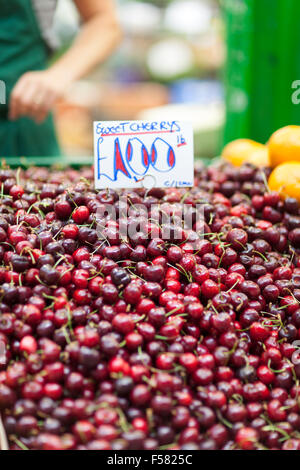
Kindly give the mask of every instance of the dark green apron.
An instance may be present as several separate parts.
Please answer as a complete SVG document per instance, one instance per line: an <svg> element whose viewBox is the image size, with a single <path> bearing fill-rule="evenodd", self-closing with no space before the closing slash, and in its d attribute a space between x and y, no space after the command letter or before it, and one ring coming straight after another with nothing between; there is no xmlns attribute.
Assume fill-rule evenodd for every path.
<svg viewBox="0 0 300 470"><path fill-rule="evenodd" d="M42 37L36 17L32 7L31 0L0 0L0 79L6 84L6 105L0 104L0 157L41 156L58 156L60 152L55 133L52 115L43 124L37 125L31 118L21 118L14 122L8 121L8 106L12 89L20 77L26 72L46 69L48 54L47 47Z"/></svg>

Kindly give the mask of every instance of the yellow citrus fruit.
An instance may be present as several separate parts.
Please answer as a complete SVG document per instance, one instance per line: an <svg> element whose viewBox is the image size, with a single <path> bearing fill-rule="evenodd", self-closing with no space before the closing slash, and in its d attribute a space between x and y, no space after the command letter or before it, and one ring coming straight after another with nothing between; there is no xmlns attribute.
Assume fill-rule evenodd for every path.
<svg viewBox="0 0 300 470"><path fill-rule="evenodd" d="M271 137L268 143L270 162L271 166L275 167L280 164L285 162L298 161L300 162L300 126L287 126L276 131Z"/></svg>
<svg viewBox="0 0 300 470"><path fill-rule="evenodd" d="M284 163L276 167L271 174L268 181L269 189L272 191L276 191L280 193L282 197L291 197L296 198L300 203L300 162L294 161Z"/></svg>
<svg viewBox="0 0 300 470"><path fill-rule="evenodd" d="M226 145L222 153L222 158L229 162L235 166L240 166L244 163L251 163L258 167L262 167L269 166L269 161L268 148L264 145L249 139L238 139Z"/></svg>

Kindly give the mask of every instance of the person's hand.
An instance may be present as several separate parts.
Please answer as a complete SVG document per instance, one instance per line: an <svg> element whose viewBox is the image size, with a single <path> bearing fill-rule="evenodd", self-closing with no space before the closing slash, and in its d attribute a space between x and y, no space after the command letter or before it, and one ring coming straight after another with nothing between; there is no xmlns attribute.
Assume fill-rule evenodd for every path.
<svg viewBox="0 0 300 470"><path fill-rule="evenodd" d="M24 116L30 117L38 123L42 123L47 117L49 113L53 108L58 99L62 97L66 89L67 85L66 81L60 76L59 77L52 73L50 69L46 71L28 72L22 76L16 84L11 95L9 109L9 119L14 121Z"/></svg>

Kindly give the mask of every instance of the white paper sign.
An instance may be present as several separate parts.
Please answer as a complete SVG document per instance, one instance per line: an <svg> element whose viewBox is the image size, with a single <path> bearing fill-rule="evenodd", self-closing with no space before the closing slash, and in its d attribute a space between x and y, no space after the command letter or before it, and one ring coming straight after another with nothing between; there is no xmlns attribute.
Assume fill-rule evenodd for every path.
<svg viewBox="0 0 300 470"><path fill-rule="evenodd" d="M94 122L95 175L95 187L99 189L108 188L192 187L194 182L194 157L193 130L191 125L177 121L162 121L158 122L144 121L106 121L106 122Z"/></svg>

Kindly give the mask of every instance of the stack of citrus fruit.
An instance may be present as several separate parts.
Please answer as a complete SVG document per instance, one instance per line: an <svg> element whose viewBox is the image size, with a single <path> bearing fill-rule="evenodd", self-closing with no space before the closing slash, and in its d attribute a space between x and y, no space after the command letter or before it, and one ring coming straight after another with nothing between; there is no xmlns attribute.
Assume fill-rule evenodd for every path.
<svg viewBox="0 0 300 470"><path fill-rule="evenodd" d="M222 157L229 162L235 166L240 166L244 163L251 163L257 167L261 167L270 166L269 155L267 146L264 145L249 139L238 139L226 145L222 153Z"/></svg>
<svg viewBox="0 0 300 470"><path fill-rule="evenodd" d="M263 167L270 166L274 169L270 176L268 183L271 191L278 191L284 197L290 196L296 198L300 203L300 126L287 126L275 132L271 137L268 143L264 145L248 139L239 139L228 144L224 149L222 153L223 158L231 163L235 166L239 166L246 162L251 163L258 167Z"/></svg>

